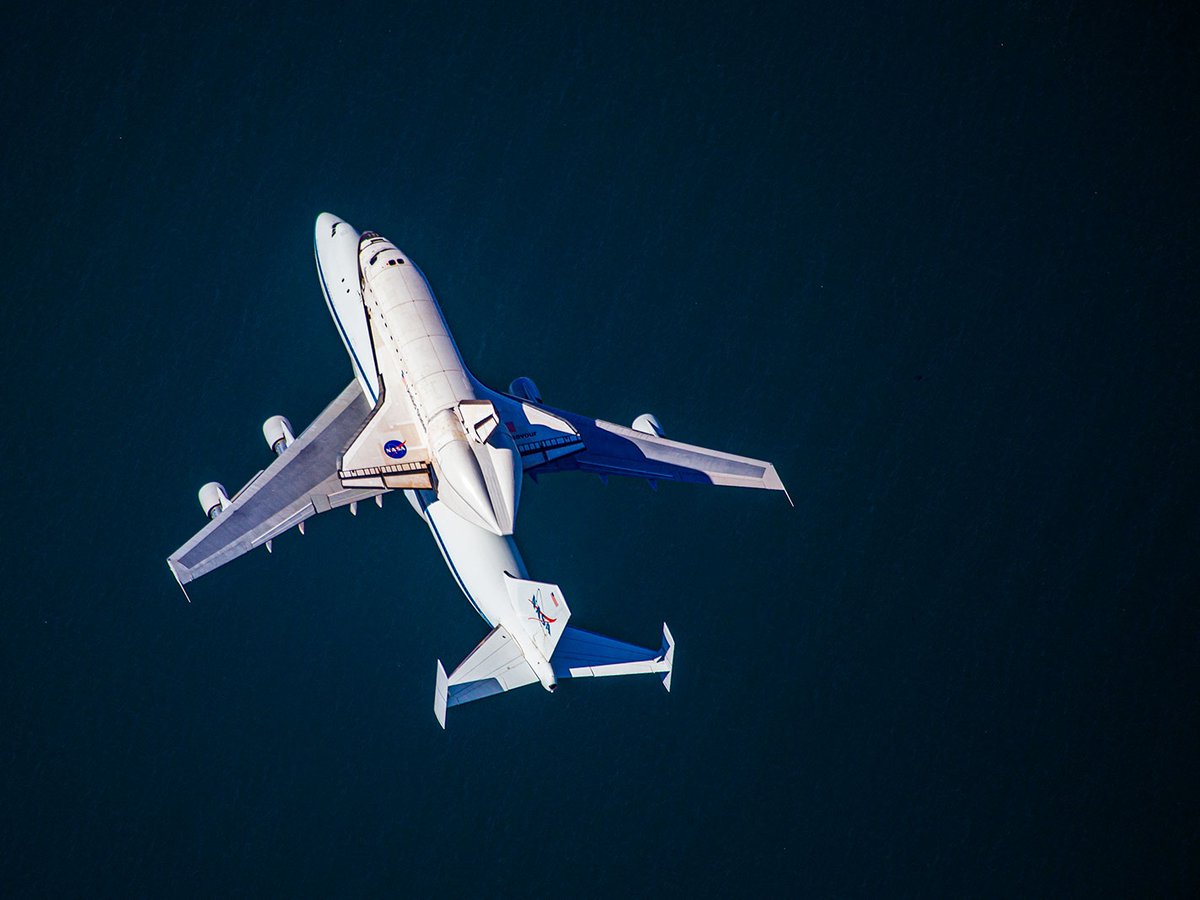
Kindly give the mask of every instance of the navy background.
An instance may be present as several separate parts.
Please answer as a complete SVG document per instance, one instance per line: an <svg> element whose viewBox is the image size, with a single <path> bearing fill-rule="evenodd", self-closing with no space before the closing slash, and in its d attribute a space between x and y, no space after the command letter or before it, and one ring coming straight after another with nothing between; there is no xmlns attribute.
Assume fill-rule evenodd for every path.
<svg viewBox="0 0 1200 900"><path fill-rule="evenodd" d="M1197 742L1196 43L1182 14L1166 5L934 5L799 11L790 5L362 6L323 11L244 4L144 10L108 5L5 14L0 188L5 216L3 601L0 605L0 890L9 895L724 894L749 888L800 894L1186 894L1197 889ZM527 373L551 403L623 422L653 410L672 436L774 460L798 507L777 495L561 477L526 487L518 536L533 575L563 584L578 623L630 640L653 643L665 618L679 643L674 694L647 678L568 684L553 698L532 689L454 711L445 734L430 713L435 659L457 662L484 632L404 501L328 517L197 583L187 606L162 561L203 522L193 492L212 477L234 489L269 459L258 425L277 411L306 424L351 377L311 264L312 219L325 208L392 238L425 268L474 373L497 387Z"/></svg>

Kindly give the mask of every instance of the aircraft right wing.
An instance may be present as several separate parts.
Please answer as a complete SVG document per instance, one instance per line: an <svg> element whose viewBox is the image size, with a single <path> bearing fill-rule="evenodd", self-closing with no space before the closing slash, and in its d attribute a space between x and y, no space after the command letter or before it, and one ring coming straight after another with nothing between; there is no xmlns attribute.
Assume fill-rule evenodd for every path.
<svg viewBox="0 0 1200 900"><path fill-rule="evenodd" d="M217 516L166 560L181 586L264 544L314 515L384 493L381 489L344 488L338 474L338 457L372 412L358 380L351 382L327 408L271 464L243 487Z"/></svg>

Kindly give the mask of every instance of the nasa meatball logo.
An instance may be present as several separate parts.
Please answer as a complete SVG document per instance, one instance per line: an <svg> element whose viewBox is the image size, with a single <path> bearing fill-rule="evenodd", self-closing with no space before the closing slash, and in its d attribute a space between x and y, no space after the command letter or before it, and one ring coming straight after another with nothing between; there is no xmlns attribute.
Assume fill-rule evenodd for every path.
<svg viewBox="0 0 1200 900"><path fill-rule="evenodd" d="M406 446L404 441L394 440L390 440L384 444L384 451L387 456L394 459L401 459L406 455L407 451Z"/></svg>
<svg viewBox="0 0 1200 900"><path fill-rule="evenodd" d="M557 619L548 617L543 610L540 603L541 592L537 591L529 600L536 615L536 619L547 635L551 635L551 630L550 625L556 623ZM549 594L556 608L559 604L557 598L553 593Z"/></svg>

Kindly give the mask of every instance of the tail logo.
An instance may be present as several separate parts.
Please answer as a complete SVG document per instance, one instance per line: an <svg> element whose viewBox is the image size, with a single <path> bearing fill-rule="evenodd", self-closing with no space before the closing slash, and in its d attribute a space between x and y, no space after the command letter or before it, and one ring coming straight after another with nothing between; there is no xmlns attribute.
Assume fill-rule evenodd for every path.
<svg viewBox="0 0 1200 900"><path fill-rule="evenodd" d="M548 636L551 635L550 624L557 622L556 618L550 618L543 611L539 602L540 596L540 591L537 591L530 599L531 605L536 614L536 618ZM551 599L555 607L559 605L556 597L551 593Z"/></svg>

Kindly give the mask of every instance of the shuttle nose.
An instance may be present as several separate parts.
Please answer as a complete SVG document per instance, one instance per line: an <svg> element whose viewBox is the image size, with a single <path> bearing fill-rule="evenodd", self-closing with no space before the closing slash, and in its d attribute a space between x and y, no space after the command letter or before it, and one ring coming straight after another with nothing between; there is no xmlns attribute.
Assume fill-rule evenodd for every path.
<svg viewBox="0 0 1200 900"><path fill-rule="evenodd" d="M367 231L360 235L358 251L359 270L366 281L370 283L385 271L389 271L402 256L399 251L392 242L375 232Z"/></svg>

